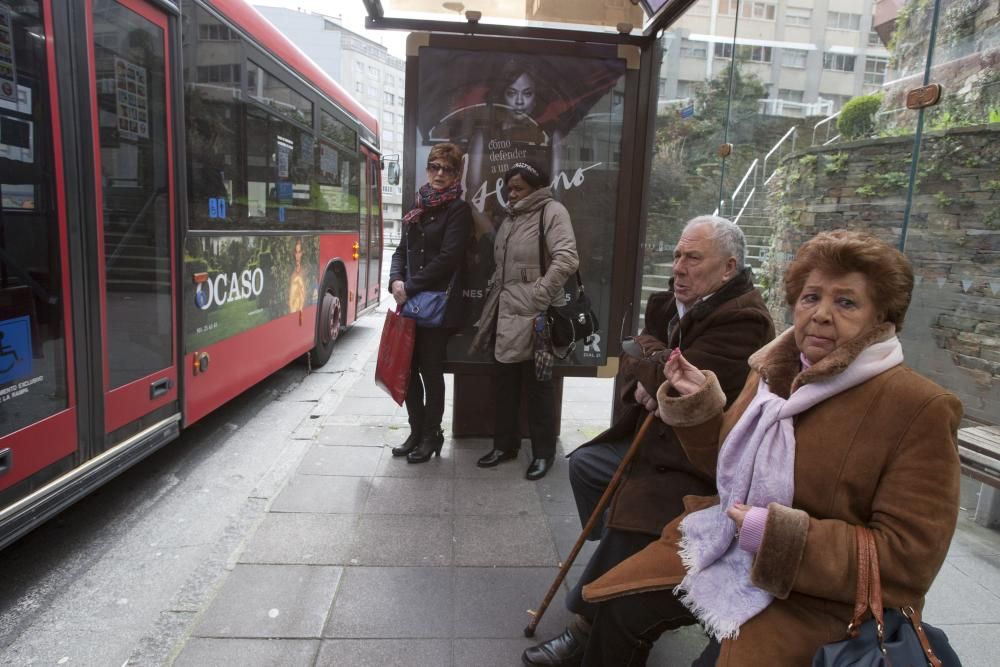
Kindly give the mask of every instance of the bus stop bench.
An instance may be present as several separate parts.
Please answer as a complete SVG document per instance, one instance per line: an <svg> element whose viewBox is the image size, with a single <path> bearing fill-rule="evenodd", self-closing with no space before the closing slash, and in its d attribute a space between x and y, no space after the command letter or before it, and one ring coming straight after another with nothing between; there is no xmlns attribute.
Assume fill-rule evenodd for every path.
<svg viewBox="0 0 1000 667"><path fill-rule="evenodd" d="M1000 527L1000 450L1000 426L977 426L958 429L960 463L964 475L983 483L978 499L975 522L988 527Z"/></svg>

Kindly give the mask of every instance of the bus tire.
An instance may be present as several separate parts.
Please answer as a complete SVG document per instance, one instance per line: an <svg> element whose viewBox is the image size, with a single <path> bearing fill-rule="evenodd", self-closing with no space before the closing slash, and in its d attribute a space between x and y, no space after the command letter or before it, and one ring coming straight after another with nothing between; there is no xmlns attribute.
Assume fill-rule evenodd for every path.
<svg viewBox="0 0 1000 667"><path fill-rule="evenodd" d="M333 272L327 271L320 289L317 316L316 345L310 352L311 359L313 366L320 367L326 364L330 357L334 346L343 328L343 301L337 280Z"/></svg>

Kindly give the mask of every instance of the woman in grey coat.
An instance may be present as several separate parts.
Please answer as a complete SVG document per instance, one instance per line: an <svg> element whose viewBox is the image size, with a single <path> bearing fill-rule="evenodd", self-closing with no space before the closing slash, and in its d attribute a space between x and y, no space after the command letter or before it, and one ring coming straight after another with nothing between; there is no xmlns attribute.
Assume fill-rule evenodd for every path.
<svg viewBox="0 0 1000 667"><path fill-rule="evenodd" d="M508 193L507 216L498 230L494 245L495 268L473 347L487 347L492 340L496 368L494 389L496 398L493 450L477 461L479 467L491 467L516 458L520 447L519 408L522 385L527 391L528 420L533 460L525 476L530 480L542 479L551 467L555 452L556 428L556 396L554 380L538 380L535 374L532 331L550 305L562 305L564 301L564 284L576 271L579 263L573 230L567 209L552 197L549 178L542 168L532 162L518 162L504 175L504 184ZM539 221L544 228L544 257L539 256Z"/></svg>

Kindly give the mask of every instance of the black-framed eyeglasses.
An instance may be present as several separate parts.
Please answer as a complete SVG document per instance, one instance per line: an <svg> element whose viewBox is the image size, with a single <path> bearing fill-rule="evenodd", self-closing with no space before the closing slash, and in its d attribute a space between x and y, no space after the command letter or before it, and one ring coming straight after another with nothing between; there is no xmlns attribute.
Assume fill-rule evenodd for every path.
<svg viewBox="0 0 1000 667"><path fill-rule="evenodd" d="M445 175L453 175L456 171L453 167L435 162L431 162L426 165L426 168L429 173L435 173L439 172Z"/></svg>

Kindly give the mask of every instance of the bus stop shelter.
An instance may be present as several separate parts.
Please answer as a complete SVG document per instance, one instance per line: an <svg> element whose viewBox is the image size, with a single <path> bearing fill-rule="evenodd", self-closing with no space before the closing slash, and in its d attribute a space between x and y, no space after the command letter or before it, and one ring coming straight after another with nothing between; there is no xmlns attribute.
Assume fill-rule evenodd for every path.
<svg viewBox="0 0 1000 667"><path fill-rule="evenodd" d="M622 338L635 332L639 322L642 248L661 55L658 36L691 2L576 0L519 3L498 1L432 2L425 0L365 0L368 29L411 31L407 45L403 177L403 193L414 193L421 184L419 167L433 144L446 141L460 145L467 155L463 184L476 221L476 239L467 255L465 326L449 345L447 369L455 374L454 436L490 435L492 406L490 355L476 355L468 350L492 270L492 233L503 219L502 175L516 160L533 159L551 172L554 194L570 211L581 261L580 270L600 325L599 335L582 343L554 370L559 377L572 376L614 377Z"/></svg>

